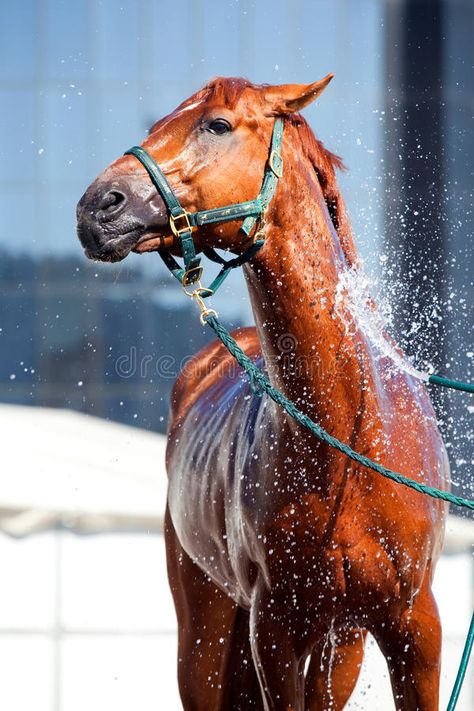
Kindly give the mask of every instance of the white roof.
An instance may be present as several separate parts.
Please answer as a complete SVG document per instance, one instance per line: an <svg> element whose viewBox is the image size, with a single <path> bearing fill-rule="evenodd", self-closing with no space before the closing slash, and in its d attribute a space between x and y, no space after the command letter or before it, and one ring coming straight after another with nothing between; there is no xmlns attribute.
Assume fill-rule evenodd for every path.
<svg viewBox="0 0 474 711"><path fill-rule="evenodd" d="M0 409L0 430L2 434L0 492L0 530L13 535L23 535L56 526L63 526L79 531L89 532L113 530L162 530L166 497L165 436L67 410L8 405L1 404ZM446 552L464 550L474 543L474 521L450 516L447 525Z"/></svg>
<svg viewBox="0 0 474 711"><path fill-rule="evenodd" d="M115 529L161 530L166 497L165 436L67 410L8 405L1 404L0 409L0 430L2 436L0 490L0 530L17 536L60 525L82 531L101 531Z"/></svg>

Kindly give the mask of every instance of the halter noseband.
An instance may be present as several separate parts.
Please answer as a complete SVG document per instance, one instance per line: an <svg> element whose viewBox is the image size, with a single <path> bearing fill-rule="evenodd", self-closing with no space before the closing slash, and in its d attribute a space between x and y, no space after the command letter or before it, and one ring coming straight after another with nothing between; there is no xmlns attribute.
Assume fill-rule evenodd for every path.
<svg viewBox="0 0 474 711"><path fill-rule="evenodd" d="M256 199L223 207L189 213L182 206L162 170L150 154L140 146L136 146L126 151L124 155L133 155L141 162L166 205L169 215L170 229L180 242L184 264L184 270L167 250L159 250L159 254L170 271L180 282L185 287L200 281L203 270L196 252L192 232L197 227L213 223L221 223L240 219L244 220L240 228L247 237L258 221L261 225L254 236L254 243L240 255L230 260L225 260L212 248L204 247L203 252L211 260L221 265L221 270L208 288L200 287L200 295L205 298L215 292L233 268L240 266L251 259L264 244L263 231L263 222L264 214L275 193L278 181L282 175L283 163L281 151L284 123L282 118L275 118L271 141L269 157L266 164L262 186L259 194Z"/></svg>

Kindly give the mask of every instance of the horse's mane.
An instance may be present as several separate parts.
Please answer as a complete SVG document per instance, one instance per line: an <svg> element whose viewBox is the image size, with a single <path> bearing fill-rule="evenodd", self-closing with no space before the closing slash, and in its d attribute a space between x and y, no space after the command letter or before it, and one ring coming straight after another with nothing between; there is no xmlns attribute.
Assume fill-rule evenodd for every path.
<svg viewBox="0 0 474 711"><path fill-rule="evenodd" d="M306 120L300 114L296 113L285 116L286 121L294 128L300 143L303 152L312 164L316 174L333 224L338 234L344 254L349 266L356 264L358 257L344 200L341 195L336 178L336 170L344 170L345 167L341 158L326 148L321 141L317 139ZM268 85L264 84L256 85L244 78L238 77L234 78L216 77L207 83L197 92L184 102L179 108L183 108L190 104L203 99L219 99L232 110L246 89L265 89Z"/></svg>
<svg viewBox="0 0 474 711"><path fill-rule="evenodd" d="M288 115L287 121L295 130L301 145L302 150L314 168L333 224L338 234L344 254L350 267L358 263L358 257L345 202L340 192L336 177L336 170L346 170L341 158L326 148L321 141L317 139L308 123L299 113Z"/></svg>

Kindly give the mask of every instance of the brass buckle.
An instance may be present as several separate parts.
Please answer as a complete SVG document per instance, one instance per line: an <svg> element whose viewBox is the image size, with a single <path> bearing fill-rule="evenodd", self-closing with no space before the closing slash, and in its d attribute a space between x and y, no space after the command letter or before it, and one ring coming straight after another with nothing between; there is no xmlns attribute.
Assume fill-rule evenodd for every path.
<svg viewBox="0 0 474 711"><path fill-rule="evenodd" d="M188 286L195 283L195 282L199 282L202 276L203 270L203 266L197 266L190 269L185 272L182 278L182 283L183 287Z"/></svg>
<svg viewBox="0 0 474 711"><path fill-rule="evenodd" d="M170 213L169 219L170 227L173 234L177 237L187 232L192 232L193 228L189 220L189 213L184 210L181 214L174 216ZM185 226L177 228L176 221L182 219L185 221Z"/></svg>
<svg viewBox="0 0 474 711"><path fill-rule="evenodd" d="M203 296L208 296L213 294L212 290L202 286L201 282L199 280L197 288L193 291L189 291L183 286L184 293L196 301L201 311L200 317L200 321L203 326L206 324L206 317L211 316L218 317L218 313L212 308L207 308L203 300Z"/></svg>
<svg viewBox="0 0 474 711"><path fill-rule="evenodd" d="M255 244L259 240L266 241L267 237L265 233L266 219L265 219L268 206L265 206L264 210L257 219L256 228L254 233L252 237L252 244Z"/></svg>
<svg viewBox="0 0 474 711"><path fill-rule="evenodd" d="M269 166L275 176L279 179L282 177L283 165L283 160L280 154L276 151L272 149L269 159ZM279 159L280 163L279 169L275 165L275 159Z"/></svg>
<svg viewBox="0 0 474 711"><path fill-rule="evenodd" d="M265 222L263 221L258 224L258 225L256 230L252 238L252 244L254 244L258 241L261 240L266 241L266 236L264 231L265 227Z"/></svg>
<svg viewBox="0 0 474 711"><path fill-rule="evenodd" d="M216 318L218 318L218 314L214 309L205 307L200 299L200 297L196 297L196 299L201 309L200 317L200 321L203 326L206 325L206 318L210 316L212 316Z"/></svg>

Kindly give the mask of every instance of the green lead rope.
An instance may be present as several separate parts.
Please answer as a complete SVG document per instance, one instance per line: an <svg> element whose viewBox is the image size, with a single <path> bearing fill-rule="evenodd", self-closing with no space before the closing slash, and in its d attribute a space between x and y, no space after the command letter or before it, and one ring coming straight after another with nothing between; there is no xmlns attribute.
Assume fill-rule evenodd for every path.
<svg viewBox="0 0 474 711"><path fill-rule="evenodd" d="M447 492L421 483L404 476L381 465L358 453L350 447L331 435L319 425L313 421L280 391L272 386L268 379L238 345L227 330L223 327L214 315L204 316L203 321L211 328L229 352L249 376L251 386L253 391L264 391L294 419L318 438L353 460L391 480L434 498L444 500L458 506L474 510L474 500L464 499ZM474 642L474 613L473 613L460 664L447 709L447 711L454 711L457 703L468 665ZM436 384L468 392L473 392L472 385L449 380L438 376L431 376L429 380Z"/></svg>
<svg viewBox="0 0 474 711"><path fill-rule="evenodd" d="M469 629L455 682L449 701L447 708L447 711L454 711L461 689L467 669L474 642L474 613L473 613Z"/></svg>
<svg viewBox="0 0 474 711"><path fill-rule="evenodd" d="M470 393L474 393L474 385L469 383L465 383L458 381L451 380L434 374L429 376L428 381L430 383L449 388Z"/></svg>
<svg viewBox="0 0 474 711"><path fill-rule="evenodd" d="M474 500L462 498L450 493L413 480L382 465L357 452L330 434L306 415L290 400L280 391L273 387L269 380L263 373L242 350L229 333L220 323L215 316L209 316L204 318L205 323L209 325L227 349L249 376L252 385L265 392L294 419L319 439L358 463L390 479L431 497L444 500L458 506L474 510Z"/></svg>

